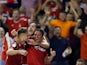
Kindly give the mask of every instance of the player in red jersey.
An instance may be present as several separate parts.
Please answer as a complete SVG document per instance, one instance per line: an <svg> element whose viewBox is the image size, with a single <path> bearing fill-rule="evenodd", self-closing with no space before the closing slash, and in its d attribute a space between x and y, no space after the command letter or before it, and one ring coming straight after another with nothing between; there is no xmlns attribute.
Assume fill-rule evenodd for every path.
<svg viewBox="0 0 87 65"><path fill-rule="evenodd" d="M36 30L34 34L34 38L32 38L28 39L28 41L30 45L27 51L28 51L27 60L28 65L46 65L46 63L50 63L55 55L55 51L51 51L53 50L49 51L51 52L51 56L48 56L45 48L45 44L46 44L43 39L44 32L41 30Z"/></svg>
<svg viewBox="0 0 87 65"><path fill-rule="evenodd" d="M27 43L29 44L29 47L27 46L27 52L28 52L28 55L27 55L27 63L28 63L28 65L38 65L38 64L41 65L43 63L43 65L47 63L50 63L55 55L55 51L53 51L51 50L51 56L47 56L46 48L49 48L49 45L46 39L44 38L42 33L40 34L41 35L41 38L39 37L38 40L36 39L36 37L34 37L34 33L37 29L36 29L36 24L35 23L31 23L28 29L28 40L27 40ZM39 41L40 40L41 42L40 43L39 42L37 43L36 40ZM38 58L42 59L42 60L38 60ZM38 46L35 46L35 45L38 45ZM37 55L39 54L40 56ZM37 36L39 36L37 35ZM41 40L41 39L43 39ZM35 40L36 39L36 40ZM39 45L38 44L39 44ZM33 61L34 60L34 61ZM37 63L36 62L37 62Z"/></svg>
<svg viewBox="0 0 87 65"><path fill-rule="evenodd" d="M28 20L24 18L20 18L20 13L18 9L14 9L13 11L12 18L7 18L7 20L4 16L3 18L0 14L0 19L5 23L8 25L8 30L9 28L10 37L11 35L12 37L11 32L14 28L16 31L21 27L28 27Z"/></svg>
<svg viewBox="0 0 87 65"><path fill-rule="evenodd" d="M26 45L25 41L27 40L27 29L23 28L22 28L18 30L18 36L17 34L18 40L15 41L12 45L10 49L8 49L7 53L8 57L7 60L6 65L19 65L26 64L26 60L27 62L26 58L27 52L25 49Z"/></svg>
<svg viewBox="0 0 87 65"><path fill-rule="evenodd" d="M26 8L22 6L19 8L20 14L20 18L23 18L30 19L30 17L26 16Z"/></svg>

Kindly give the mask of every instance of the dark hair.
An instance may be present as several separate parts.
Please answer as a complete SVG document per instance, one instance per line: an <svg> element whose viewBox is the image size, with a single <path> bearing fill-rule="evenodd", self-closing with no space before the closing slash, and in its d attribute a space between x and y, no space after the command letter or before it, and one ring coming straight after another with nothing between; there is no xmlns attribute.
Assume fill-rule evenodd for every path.
<svg viewBox="0 0 87 65"><path fill-rule="evenodd" d="M21 27L18 31L18 36L20 36L20 34L25 33L27 33L27 28Z"/></svg>
<svg viewBox="0 0 87 65"><path fill-rule="evenodd" d="M78 59L77 62L83 62L85 65L85 61L82 59Z"/></svg>
<svg viewBox="0 0 87 65"><path fill-rule="evenodd" d="M42 34L42 37L44 35L44 31L40 29L35 30L38 31Z"/></svg>

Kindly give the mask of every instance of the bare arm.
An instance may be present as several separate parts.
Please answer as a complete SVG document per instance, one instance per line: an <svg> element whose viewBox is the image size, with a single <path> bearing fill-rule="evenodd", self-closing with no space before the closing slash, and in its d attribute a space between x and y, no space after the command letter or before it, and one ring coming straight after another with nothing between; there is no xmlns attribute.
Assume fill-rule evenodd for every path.
<svg viewBox="0 0 87 65"><path fill-rule="evenodd" d="M6 54L11 56L14 55L20 54L26 56L27 55L27 51L25 50L16 50L10 49L8 50L7 50Z"/></svg>
<svg viewBox="0 0 87 65"><path fill-rule="evenodd" d="M75 35L80 38L83 34L82 30L77 28L80 26L81 20L79 20L78 19L77 24L74 30L74 35Z"/></svg>
<svg viewBox="0 0 87 65"><path fill-rule="evenodd" d="M47 0L43 3L42 8L43 10L46 5L47 5L48 1L49 1L51 0Z"/></svg>
<svg viewBox="0 0 87 65"><path fill-rule="evenodd" d="M41 2L39 2L37 6L38 9L36 11L35 16L38 14L41 9L41 5L42 7Z"/></svg>
<svg viewBox="0 0 87 65"><path fill-rule="evenodd" d="M77 20L78 17L79 19L80 14L81 16L82 11L78 4L76 4L75 8L71 2L69 2L69 3L71 10L74 14Z"/></svg>
<svg viewBox="0 0 87 65"><path fill-rule="evenodd" d="M29 43L28 44L32 45L36 45L40 46L44 48L49 48L50 45L49 44L47 40L45 39L41 42L39 43L37 42L33 39L28 39Z"/></svg>
<svg viewBox="0 0 87 65"><path fill-rule="evenodd" d="M58 0L53 0L56 4L57 7L61 9L62 7L61 2Z"/></svg>

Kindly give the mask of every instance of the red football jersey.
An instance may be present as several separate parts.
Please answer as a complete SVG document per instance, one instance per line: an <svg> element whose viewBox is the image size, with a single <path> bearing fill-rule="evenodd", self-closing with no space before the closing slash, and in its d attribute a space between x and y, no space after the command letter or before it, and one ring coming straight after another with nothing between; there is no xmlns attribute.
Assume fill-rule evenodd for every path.
<svg viewBox="0 0 87 65"><path fill-rule="evenodd" d="M20 18L24 18L29 19L31 18L23 14L20 14Z"/></svg>
<svg viewBox="0 0 87 65"><path fill-rule="evenodd" d="M20 65L28 63L27 62L27 57L19 54L11 56L8 56L6 63L6 65ZM20 44L16 44L18 43L14 42L11 47L12 49L17 50L21 49L25 49L26 45L26 43Z"/></svg>
<svg viewBox="0 0 87 65"><path fill-rule="evenodd" d="M19 22L15 23L13 19L11 18L7 18L6 22L8 26L10 36L12 37L11 32L14 28L16 31L21 27L28 27L28 20L23 18L20 18Z"/></svg>
<svg viewBox="0 0 87 65"><path fill-rule="evenodd" d="M47 55L46 50L45 49L40 47L41 46L29 46L28 50L26 51L28 51L27 60L27 64L30 65L46 65L44 61L44 60Z"/></svg>

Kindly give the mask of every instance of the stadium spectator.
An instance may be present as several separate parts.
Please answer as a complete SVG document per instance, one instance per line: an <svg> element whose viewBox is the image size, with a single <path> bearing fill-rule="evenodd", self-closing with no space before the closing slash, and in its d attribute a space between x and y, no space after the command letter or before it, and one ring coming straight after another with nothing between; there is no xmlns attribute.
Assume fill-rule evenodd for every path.
<svg viewBox="0 0 87 65"><path fill-rule="evenodd" d="M34 14L36 16L39 12L41 9L41 0L30 0L24 1L26 0L21 0L21 6L25 7L26 9L26 14L29 18L31 16L31 12L30 11L32 7L35 11Z"/></svg>
<svg viewBox="0 0 87 65"><path fill-rule="evenodd" d="M7 51L8 58L6 62L6 65L19 65L26 64L26 60L27 62L26 57L27 53L26 48L25 50L26 45L25 41L27 40L27 29L25 28L20 28L18 31L18 35L17 36L18 38L19 39L14 42L13 43L11 47L11 49L10 47Z"/></svg>
<svg viewBox="0 0 87 65"><path fill-rule="evenodd" d="M59 19L51 20L50 23L53 27L60 26L62 30L62 31L61 35L69 40L69 32L72 27L76 26L77 23L72 21L66 21L66 13L64 12L60 12L59 17Z"/></svg>
<svg viewBox="0 0 87 65"><path fill-rule="evenodd" d="M76 65L86 65L84 60L82 59L78 59L76 63Z"/></svg>
<svg viewBox="0 0 87 65"><path fill-rule="evenodd" d="M1 18L2 22L7 24L8 26L10 36L12 37L11 32L14 28L16 31L21 27L28 27L28 20L23 18L20 18L20 13L18 9L14 9L13 11L12 18L6 18L0 15L0 20Z"/></svg>
<svg viewBox="0 0 87 65"><path fill-rule="evenodd" d="M52 65L69 65L69 60L67 58L68 55L71 54L72 50L70 46L69 45L68 40L62 37L61 35L62 29L59 27L55 27L54 30L54 35L50 40L50 48L52 48L55 52L56 50L56 55L53 60L52 63Z"/></svg>
<svg viewBox="0 0 87 65"><path fill-rule="evenodd" d="M86 45L87 41L87 26L85 26L85 30L84 34L80 28L79 30L80 23L81 25L81 20L77 21L79 22L77 26L75 27L74 32L75 35L80 38L81 46L80 53L81 51L80 56L80 58L84 60L85 60L86 65L87 65L87 60L86 62L87 58L87 53L86 55L87 51L86 53L87 46L86 48L87 43Z"/></svg>

